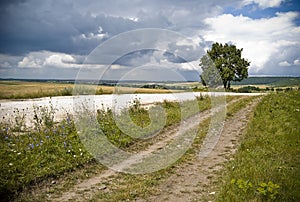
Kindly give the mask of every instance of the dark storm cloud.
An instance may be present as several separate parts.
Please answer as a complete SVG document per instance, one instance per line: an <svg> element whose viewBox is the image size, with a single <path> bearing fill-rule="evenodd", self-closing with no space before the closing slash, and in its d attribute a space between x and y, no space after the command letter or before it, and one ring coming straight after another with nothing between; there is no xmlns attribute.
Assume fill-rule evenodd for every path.
<svg viewBox="0 0 300 202"><path fill-rule="evenodd" d="M292 14L280 14L276 19L268 18L246 18L241 15L223 15L229 12L226 8L233 8L243 11L244 5L255 5L260 12L266 12L260 7L274 7L274 12L272 16L277 16L276 10L277 6L272 6L273 1L257 0L229 0L225 1L213 0L191 0L187 1L177 0L116 0L112 1L80 0L30 0L24 1L18 0L0 1L0 77L24 77L31 75L30 65L41 69L34 69L37 73L35 78L44 78L50 75L54 78L61 76L59 72L64 72L65 77L73 77L78 68L85 62L85 57L89 58L88 62L95 62L105 66L114 63L113 74L120 75L128 66L135 67L148 63L159 65L164 64L169 68L183 69L184 75L191 77L193 69L187 66L186 62L198 63L199 59L204 53L204 49L208 49L214 41L225 43L230 42L240 44L248 55L257 50L257 44L270 49L262 49L264 53L254 57L250 71L252 74L267 73L273 74L273 70L283 74L287 72L300 74L298 64L300 59L298 54L299 28L291 22L300 19ZM150 32L145 33L141 38L131 35L120 40L115 43L109 43L101 53L101 60L89 57L99 45L103 45L122 33L145 28L158 28L171 30L183 35L182 39L173 41L169 43L157 43L158 36ZM159 36L160 42L169 40L167 36ZM264 25L262 30L258 28L265 22L271 22ZM277 39L273 38L274 32L278 35ZM252 66L260 61L258 67ZM289 2L294 5L295 0ZM295 47L289 45L297 43ZM144 43L142 47L137 44ZM287 45L279 45L286 42ZM283 5L280 0L278 2Z"/></svg>
<svg viewBox="0 0 300 202"><path fill-rule="evenodd" d="M139 1L135 0L131 1L91 1L45 0L41 1L35 0L27 1L1 1L0 53L10 54L23 54L31 51L46 50L56 52L60 52L78 54L86 54L103 41L110 37L123 32L139 28L163 28L177 30L193 30L186 28L190 26L199 26L203 18L218 9L218 7L211 7L214 3L195 1L184 2L180 1ZM89 36L98 34L99 26L106 35L102 38L96 37L85 38L80 36Z"/></svg>

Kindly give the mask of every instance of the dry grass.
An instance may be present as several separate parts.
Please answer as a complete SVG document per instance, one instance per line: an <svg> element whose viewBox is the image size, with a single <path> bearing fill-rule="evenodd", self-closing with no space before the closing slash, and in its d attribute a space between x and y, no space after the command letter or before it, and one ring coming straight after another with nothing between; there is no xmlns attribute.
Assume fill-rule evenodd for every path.
<svg viewBox="0 0 300 202"><path fill-rule="evenodd" d="M40 82L18 81L0 81L0 98L4 99L8 99L13 98L11 99L22 98L35 98L40 97L53 96L72 95L74 84L63 83L45 82ZM141 88L121 87L107 86L85 85L81 85L81 87L91 89L97 94L125 93L170 93L170 90L160 89L151 89Z"/></svg>
<svg viewBox="0 0 300 202"><path fill-rule="evenodd" d="M37 94L35 95L42 94L53 94L57 92L66 88L72 88L73 84L56 83L40 82L35 82L15 81L0 81L0 87L1 97L4 98L8 98L12 96L17 97L26 97L26 95L32 95Z"/></svg>

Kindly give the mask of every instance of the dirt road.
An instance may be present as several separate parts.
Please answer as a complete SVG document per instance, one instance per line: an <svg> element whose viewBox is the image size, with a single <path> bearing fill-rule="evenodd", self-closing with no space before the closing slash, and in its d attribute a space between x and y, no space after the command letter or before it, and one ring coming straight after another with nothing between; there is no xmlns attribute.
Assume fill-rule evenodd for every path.
<svg viewBox="0 0 300 202"><path fill-rule="evenodd" d="M256 105L260 101L256 99L249 105L235 114L234 116L226 120L222 133L218 142L210 154L203 159L196 158L193 161L183 165L170 177L163 183L159 186L160 193L147 199L146 201L179 201L177 202L186 201L213 201L214 197L217 193L214 189L214 183L217 183L218 177L217 172L221 170L226 162L233 156L240 142L240 137L247 125L251 113ZM142 202L146 200L138 200Z"/></svg>
<svg viewBox="0 0 300 202"><path fill-rule="evenodd" d="M236 150L241 135L246 126L253 109L258 102L258 98L249 105L235 114L234 116L226 120L222 133L218 142L208 156L200 160L199 156L192 161L180 166L176 169L174 174L163 182L159 187L160 192L157 193L146 200L144 199L137 199L137 201L208 201L208 199L213 198L215 191L211 189L213 183L217 176L216 172L222 168L224 164ZM55 201L66 201L70 200L77 201L84 201L92 198L95 193L104 188L102 183L112 178L119 173L112 170L107 170L98 175L83 181L61 195L57 197L56 196L50 197ZM180 125L174 125L163 133L159 140L151 145L146 149L124 162L116 166L120 168L129 167L145 158L150 154L162 148L177 136L176 129ZM199 123L208 118L211 114L210 110L207 110L185 120L187 128L191 128L196 127ZM241 99L237 99L228 104L239 101Z"/></svg>

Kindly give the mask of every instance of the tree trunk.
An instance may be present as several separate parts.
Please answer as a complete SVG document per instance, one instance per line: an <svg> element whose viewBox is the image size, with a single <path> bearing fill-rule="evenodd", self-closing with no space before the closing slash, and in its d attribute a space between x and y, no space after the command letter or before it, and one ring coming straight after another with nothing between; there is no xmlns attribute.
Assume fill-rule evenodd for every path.
<svg viewBox="0 0 300 202"><path fill-rule="evenodd" d="M224 89L228 88L227 87L227 81L223 81Z"/></svg>

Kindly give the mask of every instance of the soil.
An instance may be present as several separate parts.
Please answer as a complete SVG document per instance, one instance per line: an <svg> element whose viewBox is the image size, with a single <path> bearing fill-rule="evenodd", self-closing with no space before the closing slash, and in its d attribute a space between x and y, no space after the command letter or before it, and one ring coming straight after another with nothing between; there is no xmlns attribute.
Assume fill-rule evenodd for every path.
<svg viewBox="0 0 300 202"><path fill-rule="evenodd" d="M172 175L159 185L159 192L147 199L137 199L136 201L211 201L217 193L213 190L214 184L218 178L218 173L223 168L225 163L233 156L240 142L241 135L246 127L250 116L259 99L256 99L245 108L241 110L225 121L223 130L217 143L214 148L205 158L201 159L199 156L191 161L180 166L175 171ZM70 200L75 201L86 201L92 198L94 194L100 191L107 191L107 189L103 182L111 180L119 173L115 171L108 169L97 175L82 181L77 184L69 190L58 196L51 195L50 201L66 201ZM162 148L176 137L179 125L173 125L163 132L160 136L159 141L157 141L152 144L146 149L129 159L116 166L118 168L127 168L142 160L152 153ZM188 129L196 126L202 121L208 118L211 114L211 110L206 110L184 121ZM241 98L232 101L228 104L239 101Z"/></svg>

